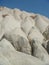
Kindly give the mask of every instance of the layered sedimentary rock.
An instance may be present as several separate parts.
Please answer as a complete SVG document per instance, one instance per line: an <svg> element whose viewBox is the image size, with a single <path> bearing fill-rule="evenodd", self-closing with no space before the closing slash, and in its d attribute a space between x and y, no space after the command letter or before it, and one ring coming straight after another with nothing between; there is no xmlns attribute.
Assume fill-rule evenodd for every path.
<svg viewBox="0 0 49 65"><path fill-rule="evenodd" d="M16 8L13 9L5 7L0 7L0 65L49 65L49 18L46 17L42 15L33 13L25 12L27 11L22 11Z"/></svg>

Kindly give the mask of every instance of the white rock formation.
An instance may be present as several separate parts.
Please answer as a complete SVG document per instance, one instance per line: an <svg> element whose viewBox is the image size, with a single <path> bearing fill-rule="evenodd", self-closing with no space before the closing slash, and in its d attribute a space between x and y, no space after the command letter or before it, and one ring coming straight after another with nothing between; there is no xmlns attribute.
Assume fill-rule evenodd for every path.
<svg viewBox="0 0 49 65"><path fill-rule="evenodd" d="M40 31L45 37L47 39L49 39L49 23L45 21L47 20L43 19L40 15L37 15L35 19L36 25Z"/></svg>
<svg viewBox="0 0 49 65"><path fill-rule="evenodd" d="M22 11L16 8L13 9L5 7L0 7L0 65L49 65L49 18L46 17L42 15L38 14L31 13L24 11Z"/></svg>
<svg viewBox="0 0 49 65"><path fill-rule="evenodd" d="M43 63L42 61L39 60L39 59L35 58L36 57L30 56L30 55L27 55L23 53L17 52L11 44L9 41L6 40L6 39L3 39L2 41L0 41L0 53L2 53L9 61L11 63L11 65L47 65ZM0 62L0 64L4 61ZM3 65L6 65L6 64L3 64ZM1 58L1 59L3 59ZM9 65L8 63L7 63ZM5 61L5 60L4 60ZM7 60L6 60L7 61ZM26 62L27 61L27 62Z"/></svg>
<svg viewBox="0 0 49 65"><path fill-rule="evenodd" d="M33 53L32 54L36 57L40 59L45 62L45 63L49 65L49 61L48 63L49 59L48 56L49 58L48 54L44 48L38 43L41 43L36 40L32 40L31 42L32 50L33 48Z"/></svg>
<svg viewBox="0 0 49 65"><path fill-rule="evenodd" d="M22 21L21 26L22 30L26 33L27 37L28 35L31 30L31 28L35 26L35 22L34 21L31 17L26 16L24 20Z"/></svg>
<svg viewBox="0 0 49 65"><path fill-rule="evenodd" d="M6 38L12 43L16 50L27 53L27 54L31 54L31 47L29 43L29 39L28 41L27 37L23 31L19 28L16 28L10 32L5 34L5 38Z"/></svg>
<svg viewBox="0 0 49 65"><path fill-rule="evenodd" d="M36 25L39 29L41 32L42 34L48 26L48 22L47 24L46 21L43 20L40 15L37 15L35 19L36 23Z"/></svg>
<svg viewBox="0 0 49 65"><path fill-rule="evenodd" d="M40 44L42 44L45 40L44 36L42 35L36 27L32 27L32 28L28 36L29 41L34 40L40 41Z"/></svg>

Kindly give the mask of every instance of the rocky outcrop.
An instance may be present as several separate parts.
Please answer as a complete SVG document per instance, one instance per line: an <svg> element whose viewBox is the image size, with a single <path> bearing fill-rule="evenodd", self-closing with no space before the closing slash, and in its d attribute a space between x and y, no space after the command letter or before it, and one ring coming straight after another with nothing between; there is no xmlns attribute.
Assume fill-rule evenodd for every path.
<svg viewBox="0 0 49 65"><path fill-rule="evenodd" d="M0 53L2 53L4 55L0 57L3 57L5 59L4 57L6 57L9 61L11 63L11 65L36 65L37 64L37 65L46 65L43 62L38 59L32 56L23 53L18 52L14 49L14 47L11 45L11 43L5 39L2 40L2 41L0 41ZM0 62L1 64L6 65L6 63L8 64L7 60L6 61L4 60L5 62L4 63L2 63L4 61ZM0 58L1 60L2 58ZM3 56L5 56L3 57ZM27 62L26 62L27 61ZM5 63L6 62L6 63Z"/></svg>
<svg viewBox="0 0 49 65"><path fill-rule="evenodd" d="M15 8L16 9L12 9L5 7L0 7L0 65L49 65L49 19L46 17L39 14L36 14L23 11L20 10Z"/></svg>
<svg viewBox="0 0 49 65"><path fill-rule="evenodd" d="M46 19L45 21L40 15L37 15L35 19L36 23L36 25L40 31L44 36L46 39L49 39L49 25L47 21L46 23Z"/></svg>

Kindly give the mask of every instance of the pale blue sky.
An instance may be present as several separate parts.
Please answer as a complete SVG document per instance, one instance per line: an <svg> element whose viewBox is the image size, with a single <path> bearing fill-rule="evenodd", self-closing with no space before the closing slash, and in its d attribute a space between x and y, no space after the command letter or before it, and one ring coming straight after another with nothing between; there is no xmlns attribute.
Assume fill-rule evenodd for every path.
<svg viewBox="0 0 49 65"><path fill-rule="evenodd" d="M0 6L4 6L12 8L18 8L22 10L24 10L30 12L39 13L48 17L49 17L49 0L0 0Z"/></svg>

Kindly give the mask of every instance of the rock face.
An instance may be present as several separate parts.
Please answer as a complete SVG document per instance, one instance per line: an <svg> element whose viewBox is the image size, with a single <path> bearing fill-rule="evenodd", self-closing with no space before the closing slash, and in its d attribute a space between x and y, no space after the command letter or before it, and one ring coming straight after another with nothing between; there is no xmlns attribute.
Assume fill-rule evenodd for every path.
<svg viewBox="0 0 49 65"><path fill-rule="evenodd" d="M15 8L16 9L12 9L5 7L0 7L0 65L49 65L49 19L46 17L39 14L30 13L23 11L20 10Z"/></svg>
<svg viewBox="0 0 49 65"><path fill-rule="evenodd" d="M40 15L37 15L35 19L36 23L36 25L39 29L42 34L44 35L46 39L49 39L49 25L47 21L46 23L46 19L45 21Z"/></svg>
<svg viewBox="0 0 49 65"><path fill-rule="evenodd" d="M6 57L10 61L11 65L36 65L37 62L37 65L46 65L41 61L40 60L32 56L24 54L23 53L18 52L14 49L14 47L11 45L11 43L5 39L4 39L2 41L0 41L0 51L3 55L0 59L2 59L2 57L3 57L3 58ZM6 63L8 64L6 59L6 61L5 60L2 60L5 61L4 63L5 63L5 65L6 65ZM0 62L1 64L2 62ZM3 57L3 56L5 56ZM27 62L26 62L27 61ZM6 62L6 63L5 62ZM3 64L4 65L4 64Z"/></svg>
<svg viewBox="0 0 49 65"><path fill-rule="evenodd" d="M36 40L32 40L31 42L32 50L33 48L33 53L32 54L36 57L42 60L43 61L47 64L49 64L49 61L48 63L49 59L48 56L49 58L48 54L43 47L38 43L41 43Z"/></svg>
<svg viewBox="0 0 49 65"><path fill-rule="evenodd" d="M31 47L29 43L29 41L26 36L24 32L19 28L16 28L9 33L5 34L5 38L7 38L13 45L17 51L23 52L29 54L31 54Z"/></svg>

